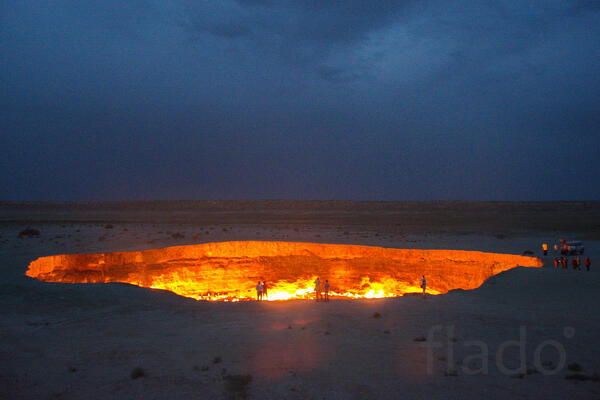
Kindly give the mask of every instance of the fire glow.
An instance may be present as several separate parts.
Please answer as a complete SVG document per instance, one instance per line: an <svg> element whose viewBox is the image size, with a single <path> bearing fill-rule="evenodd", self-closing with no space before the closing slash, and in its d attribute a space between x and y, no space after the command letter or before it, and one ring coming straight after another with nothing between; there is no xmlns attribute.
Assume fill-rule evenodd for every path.
<svg viewBox="0 0 600 400"><path fill-rule="evenodd" d="M412 292L421 292L419 280L424 274L428 281L427 294L441 294L453 289L471 289L479 287L488 277L517 266L542 267L542 261L534 257L471 251L394 249L368 246L304 243L247 241L212 243L140 251L88 254L57 255L39 258L30 264L26 275L43 281L70 283L98 283L121 282L143 287L168 290L180 295L200 300L221 301L251 300L256 298L255 287L258 281L266 280L268 285L268 300L281 300L314 298L314 281L318 276L323 283L327 279L331 283L330 297L335 298L372 298L395 297Z"/></svg>

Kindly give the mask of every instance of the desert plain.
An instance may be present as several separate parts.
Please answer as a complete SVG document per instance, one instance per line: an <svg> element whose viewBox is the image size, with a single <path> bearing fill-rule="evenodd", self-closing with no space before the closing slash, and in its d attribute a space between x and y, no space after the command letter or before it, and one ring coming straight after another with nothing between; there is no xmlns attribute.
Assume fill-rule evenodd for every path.
<svg viewBox="0 0 600 400"><path fill-rule="evenodd" d="M252 398L273 399L411 399L600 398L600 202L518 203L482 202L215 201L170 201L164 202L48 203L0 203L0 398L15 399L193 399ZM204 243L251 240L375 246L384 248L466 250L520 255L525 252L542 260L543 268L514 267L490 278L473 290L452 290L446 294L375 299L334 299L327 303L308 300L220 302L199 301L164 291L120 283L100 284L45 283L24 275L30 262L49 255L145 250ZM582 241L592 262L591 271L553 268L554 251L542 255L541 243L554 244L560 238ZM18 235L28 227L40 231L39 237Z"/></svg>

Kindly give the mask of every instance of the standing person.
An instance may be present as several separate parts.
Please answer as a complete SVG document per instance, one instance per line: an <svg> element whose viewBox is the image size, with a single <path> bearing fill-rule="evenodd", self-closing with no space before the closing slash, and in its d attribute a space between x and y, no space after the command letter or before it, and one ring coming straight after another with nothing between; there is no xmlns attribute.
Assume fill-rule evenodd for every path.
<svg viewBox="0 0 600 400"><path fill-rule="evenodd" d="M259 280L256 286L257 297L257 301L260 301L262 298L262 293L263 287L260 281Z"/></svg>
<svg viewBox="0 0 600 400"><path fill-rule="evenodd" d="M326 280L324 286L324 299L327 303L329 299L328 297L328 293L330 288L330 284L329 284L328 280Z"/></svg>
<svg viewBox="0 0 600 400"><path fill-rule="evenodd" d="M554 265L557 270L559 267L559 262L557 257L555 257L554 260Z"/></svg>
<svg viewBox="0 0 600 400"><path fill-rule="evenodd" d="M573 270L578 269L577 263L577 259L575 258L574 257L571 261L572 266Z"/></svg>
<svg viewBox="0 0 600 400"><path fill-rule="evenodd" d="M262 297L267 300L268 300L268 296L267 285L266 281L263 281L262 286Z"/></svg>
<svg viewBox="0 0 600 400"><path fill-rule="evenodd" d="M581 270L581 260L579 256L578 255L576 259L577 261L577 269L580 270Z"/></svg>
<svg viewBox="0 0 600 400"><path fill-rule="evenodd" d="M425 297L426 293L426 279L424 275L423 274L421 281L421 287L423 291L423 297Z"/></svg>
<svg viewBox="0 0 600 400"><path fill-rule="evenodd" d="M321 297L321 282L319 278L318 276L314 283L315 285L315 289L316 301L319 301Z"/></svg>
<svg viewBox="0 0 600 400"><path fill-rule="evenodd" d="M586 270L589 271L590 271L591 262L589 256L586 256L585 262Z"/></svg>
<svg viewBox="0 0 600 400"><path fill-rule="evenodd" d="M542 243L542 245L543 255L546 256L548 251L548 244L546 243Z"/></svg>
<svg viewBox="0 0 600 400"><path fill-rule="evenodd" d="M567 248L566 241L563 239L561 239L561 254L563 255L567 255Z"/></svg>
<svg viewBox="0 0 600 400"><path fill-rule="evenodd" d="M562 256L561 261L561 267L562 269L566 269L567 267L567 261L568 261L566 257L564 256Z"/></svg>

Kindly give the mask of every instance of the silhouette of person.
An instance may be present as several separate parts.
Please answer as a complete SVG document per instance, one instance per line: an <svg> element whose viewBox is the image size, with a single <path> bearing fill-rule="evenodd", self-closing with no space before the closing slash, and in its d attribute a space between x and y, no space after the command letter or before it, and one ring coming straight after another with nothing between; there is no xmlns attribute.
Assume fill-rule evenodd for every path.
<svg viewBox="0 0 600 400"><path fill-rule="evenodd" d="M316 301L319 301L321 297L321 282L319 278L318 276L314 283L315 285L315 289Z"/></svg>
<svg viewBox="0 0 600 400"><path fill-rule="evenodd" d="M262 298L262 294L263 286L262 286L260 281L259 280L256 286L257 297L257 301L260 301Z"/></svg>
<svg viewBox="0 0 600 400"><path fill-rule="evenodd" d="M423 290L423 298L426 294L426 282L427 284L425 276L423 274L421 281L421 287Z"/></svg>
<svg viewBox="0 0 600 400"><path fill-rule="evenodd" d="M585 262L586 270L589 271L590 271L591 262L589 256L586 256Z"/></svg>
<svg viewBox="0 0 600 400"><path fill-rule="evenodd" d="M268 300L268 296L267 285L266 281L263 281L262 288L262 297Z"/></svg>
<svg viewBox="0 0 600 400"><path fill-rule="evenodd" d="M328 293L330 288L330 284L329 284L328 280L326 280L324 286L324 299L327 303L329 299L328 297Z"/></svg>

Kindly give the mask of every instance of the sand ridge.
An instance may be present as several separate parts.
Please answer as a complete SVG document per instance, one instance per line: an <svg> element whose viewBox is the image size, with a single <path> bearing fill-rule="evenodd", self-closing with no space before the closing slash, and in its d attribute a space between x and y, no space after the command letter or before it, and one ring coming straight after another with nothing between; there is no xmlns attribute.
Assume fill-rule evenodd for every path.
<svg viewBox="0 0 600 400"><path fill-rule="evenodd" d="M98 217L79 210L61 210L60 222L31 205L29 215L37 215L23 224L26 208L13 215L2 209L0 311L0 394L5 398L242 398L288 398L292 399L407 398L600 398L600 385L594 376L600 372L597 309L600 290L600 274L594 269L600 245L591 238L596 233L577 231L589 223L575 220L573 231L523 229L499 230L483 221L476 232L444 231L448 225L433 218L430 233L400 225L401 233L389 231L394 222L362 224L340 223L337 209L324 209L321 214L304 215L302 224L273 223L278 217L253 219L256 210L250 211L238 226L228 217L221 224L215 215L211 223L178 223L166 216L162 224L151 219L121 222L109 212ZM586 252L593 258L592 272L539 268L517 268L500 273L473 291L453 291L445 295L356 301L340 300L326 304L304 301L265 303L208 303L182 298L167 292L120 284L59 284L38 282L23 275L29 263L39 257L55 254L138 250L223 240L290 240L372 245L401 248L451 248L520 254L527 249L541 257L538 244L562 234L585 240ZM41 230L40 238L17 238L19 231L30 225ZM524 334L525 370L520 372L520 347L505 345L519 341ZM387 207L378 205L370 211L376 221L386 221ZM547 218L569 219L556 208L549 208ZM482 345L487 346L487 358L480 357ZM497 353L501 348L504 365L499 365ZM484 358L488 369L481 371ZM543 259L548 266L552 255ZM552 341L563 353L550 346Z"/></svg>

